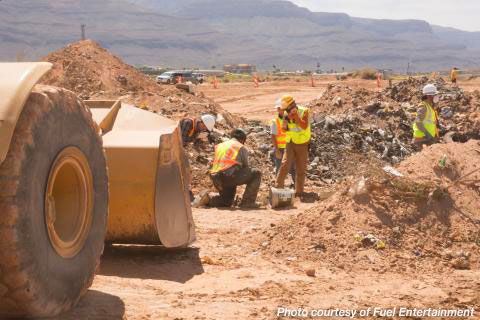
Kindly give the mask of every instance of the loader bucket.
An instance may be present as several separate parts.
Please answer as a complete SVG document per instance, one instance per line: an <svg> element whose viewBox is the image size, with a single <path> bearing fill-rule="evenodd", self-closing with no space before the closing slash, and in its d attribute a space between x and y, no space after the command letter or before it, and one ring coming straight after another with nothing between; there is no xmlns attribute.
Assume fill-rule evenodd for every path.
<svg viewBox="0 0 480 320"><path fill-rule="evenodd" d="M84 103L89 107L102 135L104 148L106 153L109 174L110 194L109 217L106 241L117 243L161 244L167 247L183 247L196 240L188 190L187 169L178 123L169 119L118 101L96 101L88 100Z"/></svg>

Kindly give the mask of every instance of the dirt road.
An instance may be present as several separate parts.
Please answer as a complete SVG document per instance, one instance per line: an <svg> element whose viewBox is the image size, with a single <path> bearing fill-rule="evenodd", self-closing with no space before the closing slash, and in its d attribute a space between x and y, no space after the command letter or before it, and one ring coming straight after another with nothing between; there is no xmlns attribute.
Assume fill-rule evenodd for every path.
<svg viewBox="0 0 480 320"><path fill-rule="evenodd" d="M276 100L285 94L290 94L294 96L298 103L303 104L319 97L329 84L339 84L348 86L352 88L362 88L372 90L377 90L377 84L375 80L363 80L357 79L337 80L333 77L315 78L315 87L311 87L311 82L305 79L268 82L261 83L257 89L251 82L221 83L217 89L208 83L198 86L198 91L202 92L208 97L212 98L226 110L230 112L252 120L268 121L274 113L274 105ZM459 86L467 91L472 91L480 89L480 80L475 79L468 81L460 81ZM388 87L389 82L384 80L381 83L382 88Z"/></svg>
<svg viewBox="0 0 480 320"><path fill-rule="evenodd" d="M248 119L265 121L270 119L274 112L274 107L275 101L283 95L288 94L293 95L299 104L303 104L319 97L328 85L332 83L340 83L355 87L362 87L374 90L376 86L376 81L362 81L356 80L338 81L330 77L330 78L315 79L315 87L312 87L310 82L304 79L296 81L294 80L267 82L260 83L258 89L251 82L226 83L219 84L218 89L214 89L211 84L204 84L198 87L198 90L202 92L207 96L212 98L226 110L232 113L240 115ZM382 84L387 85L388 81Z"/></svg>
<svg viewBox="0 0 480 320"><path fill-rule="evenodd" d="M90 291L73 312L57 318L57 320L98 319L112 320L121 319L135 320L142 319L277 319L275 313L280 306L287 307L364 309L370 307L410 306L420 308L480 305L480 270L447 272L436 274L414 274L380 273L375 271L375 251L364 250L365 259L372 259L370 270L346 270L321 263L302 262L294 259L280 260L260 253L260 245L255 241L258 235L282 220L305 211L312 205L300 204L295 210L281 211L265 210L255 211L200 209L194 211L198 235L198 240L192 248L178 251L168 251L158 247L116 246L106 249L99 272ZM310 277L304 273L308 269L315 269L316 277Z"/></svg>
<svg viewBox="0 0 480 320"><path fill-rule="evenodd" d="M417 261L416 255L402 256L387 268L377 266L383 263L382 253L374 249L357 248L355 259L360 259L358 265L348 266L342 264L344 258L339 252L336 258L339 262L333 265L326 260L313 262L304 260L294 255L284 258L278 258L264 250L260 239L274 227L291 217L303 214L315 204L297 204L297 208L290 210L243 210L193 209L198 239L191 248L180 250L166 250L159 247L131 246L115 246L106 248L99 271L91 289L74 311L54 319L60 320L95 319L101 320L174 319L227 319L282 319L276 316L277 307L317 309L333 309L338 308L358 310L377 307L384 308L400 307L458 309L477 308L475 318L480 317L480 269L458 270L439 264L432 267L432 271L414 272ZM256 92L249 84L223 84L219 90L210 89L207 85L200 87L208 95L213 97L227 109L252 119L268 120L274 99L286 92L292 93L301 102L319 94L324 86L320 84L315 88L308 87L307 83L284 83L262 84ZM364 82L365 87L374 88L375 82ZM314 277L306 275L307 270L316 272ZM330 229L321 229L326 233Z"/></svg>
<svg viewBox="0 0 480 320"><path fill-rule="evenodd" d="M233 84L222 84L218 90L213 90L206 85L199 89L205 92L206 95L213 98L226 110L232 113L240 115L248 119L265 121L263 120L269 120L274 112L275 101L283 95L287 93L294 95L299 103L304 103L317 98L325 88L319 86L315 87L310 87L305 83L302 85L296 84L290 84L278 85L266 83L262 83L259 88L254 88L252 84L248 83L235 83Z"/></svg>

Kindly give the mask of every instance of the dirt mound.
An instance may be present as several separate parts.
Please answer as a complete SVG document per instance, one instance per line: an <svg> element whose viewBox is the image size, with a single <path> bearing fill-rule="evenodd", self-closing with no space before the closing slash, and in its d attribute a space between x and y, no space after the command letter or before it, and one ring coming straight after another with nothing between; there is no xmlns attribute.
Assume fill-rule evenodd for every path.
<svg viewBox="0 0 480 320"><path fill-rule="evenodd" d="M107 50L99 46L96 42L90 40L86 40L73 43L62 49L51 53L42 60L53 63L53 69L42 81L46 84L60 86L73 91L82 96L88 96L102 92L110 93L118 95L122 95L128 92L145 91L160 91L160 89L154 81L140 73L133 67L124 63L121 59L113 55Z"/></svg>
<svg viewBox="0 0 480 320"><path fill-rule="evenodd" d="M137 106L166 116L175 119L179 119L187 116L192 117L205 113L221 114L230 127L240 119L229 114L217 104L201 95L178 89L173 86L161 86L152 79L121 60L92 40L85 40L71 44L60 50L51 53L43 59L53 64L52 70L42 79L42 83L66 88L75 92L84 99L121 99Z"/></svg>
<svg viewBox="0 0 480 320"><path fill-rule="evenodd" d="M441 273L447 267L462 269L477 268L480 264L480 170L480 153L480 142L472 140L465 144L455 143L434 145L406 159L395 170L387 169L390 173L375 165L359 170L360 174L338 185L334 194L320 205L285 222L264 231L258 243L265 255L273 255L290 261L305 260L349 270L366 269L382 272L410 272L428 268Z"/></svg>

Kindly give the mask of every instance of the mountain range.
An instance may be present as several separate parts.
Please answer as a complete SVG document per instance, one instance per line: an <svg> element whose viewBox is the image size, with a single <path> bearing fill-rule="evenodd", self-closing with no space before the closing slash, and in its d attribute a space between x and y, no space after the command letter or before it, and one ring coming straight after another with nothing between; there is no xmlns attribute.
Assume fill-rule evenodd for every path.
<svg viewBox="0 0 480 320"><path fill-rule="evenodd" d="M270 70L274 65L282 69L315 69L318 63L323 70L344 68L348 70L369 66L406 72L407 65L411 71L426 71L450 68L456 66L461 68L476 67L480 64L480 32L468 32L455 29L430 25L427 21L413 20L386 20L357 18L341 13L313 12L287 1L274 0L43 0L0 0L0 61L35 60L80 38L80 24L86 24L86 37L96 41L129 63L178 67L208 67L236 63L256 64L259 69Z"/></svg>

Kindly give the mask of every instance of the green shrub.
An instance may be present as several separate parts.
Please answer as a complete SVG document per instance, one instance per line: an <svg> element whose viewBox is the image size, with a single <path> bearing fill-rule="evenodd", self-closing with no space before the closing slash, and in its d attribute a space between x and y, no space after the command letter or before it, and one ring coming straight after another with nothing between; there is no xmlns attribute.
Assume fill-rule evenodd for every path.
<svg viewBox="0 0 480 320"><path fill-rule="evenodd" d="M369 68L361 69L359 75L361 79L368 80L375 80L376 78L377 71L373 69Z"/></svg>

